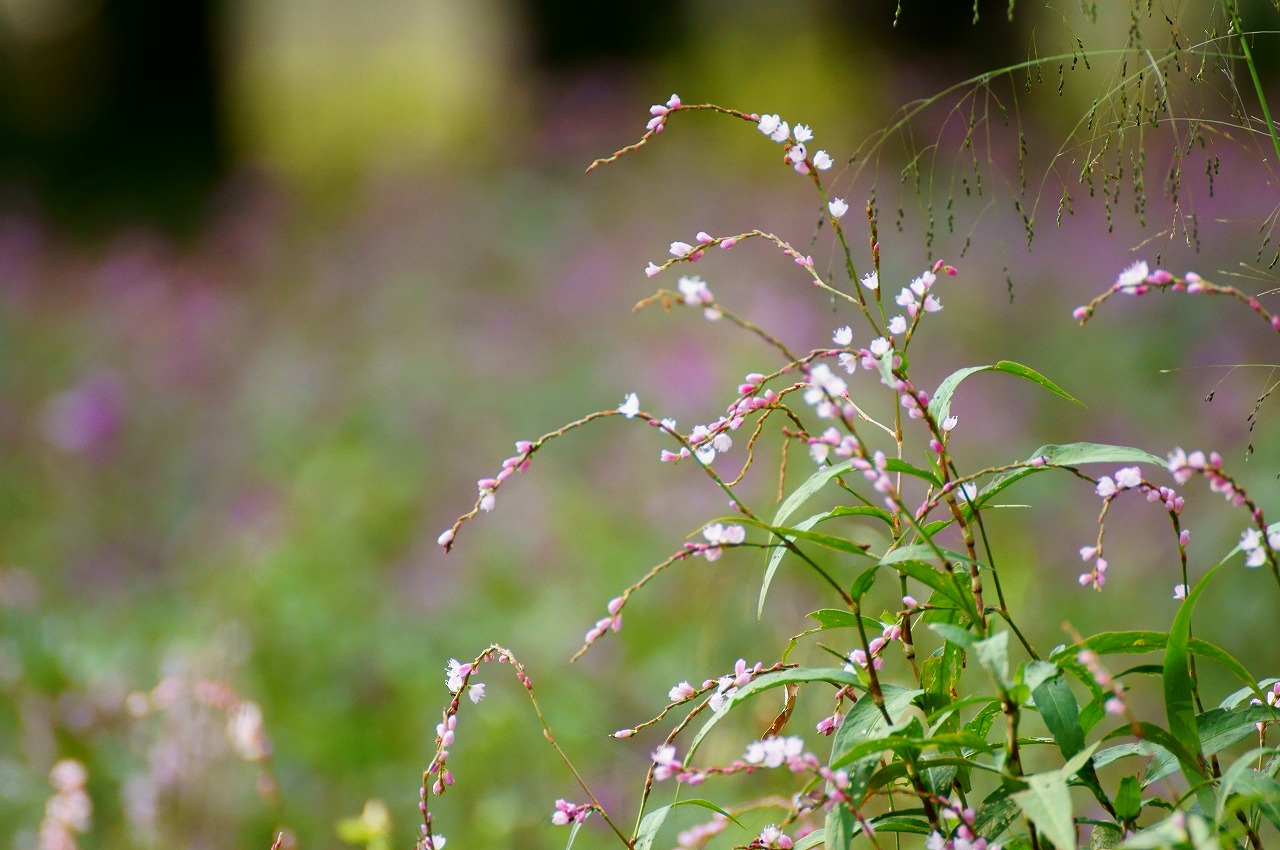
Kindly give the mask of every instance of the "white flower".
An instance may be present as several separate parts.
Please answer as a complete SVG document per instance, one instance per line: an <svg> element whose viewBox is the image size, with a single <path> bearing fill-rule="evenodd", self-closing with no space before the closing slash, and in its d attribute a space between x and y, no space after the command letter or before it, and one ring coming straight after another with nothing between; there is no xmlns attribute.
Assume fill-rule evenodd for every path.
<svg viewBox="0 0 1280 850"><path fill-rule="evenodd" d="M850 326L845 326L836 330L833 335L833 341L838 345L844 347L851 345L853 336L852 330Z"/></svg>
<svg viewBox="0 0 1280 850"><path fill-rule="evenodd" d="M833 218L838 219L847 213L849 206L842 198L834 198L828 204L829 212Z"/></svg>
<svg viewBox="0 0 1280 850"><path fill-rule="evenodd" d="M1140 486L1141 482L1141 472L1138 467L1134 466L1120 469L1115 473L1115 480L1118 486L1126 488L1132 488Z"/></svg>
<svg viewBox="0 0 1280 850"><path fill-rule="evenodd" d="M687 243L680 241L675 241L670 244L670 253L674 256L680 258L686 257L695 250L693 246Z"/></svg>
<svg viewBox="0 0 1280 850"><path fill-rule="evenodd" d="M1149 269L1148 264L1144 261L1137 261L1125 269L1118 277L1115 286L1120 287L1134 286L1143 283L1149 275Z"/></svg>
<svg viewBox="0 0 1280 850"><path fill-rule="evenodd" d="M468 695L473 704L477 704L485 697L485 684L481 683L477 683L470 686L468 690Z"/></svg>
<svg viewBox="0 0 1280 850"><path fill-rule="evenodd" d="M872 291L877 290L879 286L878 273L874 271L862 276L861 283L865 288Z"/></svg>
<svg viewBox="0 0 1280 850"><path fill-rule="evenodd" d="M761 115L757 125L759 130L767 136L771 136L778 128L781 122L779 115L775 114Z"/></svg>
<svg viewBox="0 0 1280 850"><path fill-rule="evenodd" d="M790 136L790 129L788 123L784 121L780 121L774 131L770 134L770 138L774 141L780 143L787 141Z"/></svg>
<svg viewBox="0 0 1280 850"><path fill-rule="evenodd" d="M954 428L958 422L958 415L950 415L943 420L942 427L943 432L949 432L954 429Z"/></svg>
<svg viewBox="0 0 1280 850"><path fill-rule="evenodd" d="M1114 481L1108 476L1103 476L1098 482L1095 489L1098 496L1104 498L1110 497L1116 493L1118 489Z"/></svg>
<svg viewBox="0 0 1280 850"><path fill-rule="evenodd" d="M803 144L795 144L787 151L787 158L791 163L796 164L803 162L806 158L807 152Z"/></svg>
<svg viewBox="0 0 1280 850"><path fill-rule="evenodd" d="M832 167L833 161L829 155L823 150L819 150L813 157L813 165L820 170L827 170Z"/></svg>
<svg viewBox="0 0 1280 850"><path fill-rule="evenodd" d="M467 665L468 669L464 671L463 666L456 658L451 658L446 669L446 684L450 693L456 694L462 687L464 677L469 670L469 665Z"/></svg>
<svg viewBox="0 0 1280 850"><path fill-rule="evenodd" d="M714 296L700 276L683 276L677 281L677 286L683 298L685 304L695 306L711 304Z"/></svg>
<svg viewBox="0 0 1280 850"><path fill-rule="evenodd" d="M629 419L633 418L639 413L639 402L638 395L632 392L625 398L623 402L616 410Z"/></svg>
<svg viewBox="0 0 1280 850"><path fill-rule="evenodd" d="M874 357L879 358L886 354L891 348L890 341L883 337L879 337L871 342L869 346L869 351Z"/></svg>
<svg viewBox="0 0 1280 850"><path fill-rule="evenodd" d="M797 142L804 143L810 141L813 136L811 129L806 125L796 125L793 129L793 136Z"/></svg>
<svg viewBox="0 0 1280 850"><path fill-rule="evenodd" d="M250 701L245 701L236 706L229 714L227 736L232 748L238 756L247 761L256 761L265 758L270 752L263 725L263 715L258 705Z"/></svg>

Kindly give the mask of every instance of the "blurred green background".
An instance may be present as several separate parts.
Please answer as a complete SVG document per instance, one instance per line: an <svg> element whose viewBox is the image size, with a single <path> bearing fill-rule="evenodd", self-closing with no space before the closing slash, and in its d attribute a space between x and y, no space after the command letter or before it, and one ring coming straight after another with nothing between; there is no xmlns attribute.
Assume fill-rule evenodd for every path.
<svg viewBox="0 0 1280 850"><path fill-rule="evenodd" d="M291 847L340 847L334 824L378 797L390 806L395 846L410 846L418 826L417 791L447 696L443 666L499 641L525 660L556 735L613 808L628 813L656 735L619 742L605 736L656 713L673 683L724 674L738 657L771 663L824 599L819 585L792 569L761 623L753 615L762 559L745 552L674 568L629 604L625 627L571 668L565 663L608 600L727 506L692 468L659 465L656 433L614 419L548 446L445 557L434 542L521 440L639 392L645 410L690 424L715 419L743 374L779 365L753 338L689 312L628 311L656 286L640 273L673 240L763 227L834 264L812 189L752 127L706 115L677 115L656 144L586 177L586 164L640 137L650 104L680 95L808 124L839 163L830 190L852 202L848 225L860 264L869 266L859 208L875 197L890 292L941 255L961 267L912 355L917 374L936 382L956 367L1012 358L1040 370L1086 402L1086 410L999 377L973 379L957 399L956 455L973 468L1025 458L1039 444L1080 440L1219 450L1263 505L1273 504L1280 459L1272 402L1247 419L1271 372L1203 367L1275 361L1275 336L1236 305L1153 297L1111 305L1083 330L1068 315L1139 257L1261 291L1274 286L1266 228L1278 198L1261 143L1230 127L1193 134L1187 115L1239 123L1221 86L1170 79L1175 122L1131 130L1098 160L1121 188L1077 181L1107 130L1080 129L1091 105L1115 80L1131 21L1121 3L1090 21L1078 6L986 3L976 26L968 3L905 2L895 28L895 3L656 1L610 9L571 0L232 0L168 4L153 0L0 0L0 821L0 844L34 847L57 759L84 760L95 812L82 848L267 847L282 828ZM1070 640L1063 628L1167 627L1177 570L1166 519L1135 499L1113 511L1111 584L1100 597L1076 586L1077 549L1095 538L1098 501L1080 481L1040 475L1021 491L1030 508L994 516L1012 595L1042 647ZM464 710L451 762L459 783L434 809L451 847L556 847L566 836L548 823L554 798L582 796L542 738L518 684L491 668L487 701ZM752 244L698 266L722 302L807 351L853 318L811 290L788 261ZM1264 676L1280 673L1270 581L1238 568L1205 599L1202 628ZM1072 49L1077 37L1091 52L1090 70L1067 59L943 99L872 151L866 144L908 104L985 70ZM1193 484L1186 518L1198 572L1233 545L1245 519ZM1172 22L1194 42L1214 23L1209 11L1162 2L1141 27L1162 51ZM744 491L768 512L778 443L769 441ZM256 727L230 739L228 711L248 700L261 707L268 760ZM801 699L802 733L830 707ZM1247 5L1253 29L1275 29L1274 13ZM1127 186L1145 154L1146 202ZM1171 168L1183 167L1176 202L1164 189ZM1054 225L1064 185L1074 213ZM1022 213L1035 214L1035 242L1028 250ZM606 846L596 823L579 840Z"/></svg>

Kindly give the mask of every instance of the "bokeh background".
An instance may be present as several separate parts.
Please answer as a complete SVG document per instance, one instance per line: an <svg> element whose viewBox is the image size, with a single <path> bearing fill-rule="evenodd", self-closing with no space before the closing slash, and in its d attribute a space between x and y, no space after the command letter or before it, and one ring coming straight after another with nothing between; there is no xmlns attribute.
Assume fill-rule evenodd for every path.
<svg viewBox="0 0 1280 850"><path fill-rule="evenodd" d="M1280 462L1273 401L1248 417L1273 377L1268 368L1222 366L1276 363L1275 336L1237 305L1155 297L1111 305L1083 330L1068 315L1138 257L1263 291L1274 286L1269 225L1279 197L1265 148L1233 112L1231 82L1211 59L1206 83L1148 74L1144 97L1168 83L1170 111L1118 134L1117 81L1131 24L1125 5L1031 4L982 3L979 24L961 2L895 2L654 0L610 8L569 0L201 0L0 0L0 844L34 847L59 758L86 764L93 827L75 838L83 848L267 847L282 829L289 847L343 846L334 826L375 798L388 804L394 845L412 846L419 782L445 701L444 664L499 641L525 660L556 735L609 803L627 812L657 736L614 742L607 733L656 713L673 683L724 674L738 657L771 662L824 599L819 585L792 568L760 623L753 614L763 560L747 552L676 567L630 603L625 628L572 667L565 663L608 600L727 506L692 468L659 465L656 433L615 418L548 446L445 557L435 542L520 438L532 438L637 390L646 410L689 424L714 420L744 373L778 366L757 340L687 311L629 310L656 285L640 272L674 240L763 227L810 249L821 266L839 268L811 186L780 163L780 150L747 125L709 115L676 115L657 144L586 176L586 164L640 137L650 106L671 94L807 123L841 165L829 173L863 266L868 264L860 205L877 201L887 286L907 281L939 256L960 266L912 360L934 382L958 367L1009 358L1035 367L1084 400L1082 409L1000 376L974 378L957 399L956 453L974 467L1027 457L1039 444L1079 440L1218 449L1265 506L1274 498ZM1101 596L1079 589L1077 548L1094 540L1098 501L1081 481L1042 475L1024 485L1027 508L994 516L1013 604L1024 607L1034 641L1047 648L1082 630L1168 626L1177 574L1167 520L1136 500L1113 511L1111 584ZM554 798L581 796L542 736L517 683L486 669L490 697L464 714L451 763L460 784L437 805L437 828L457 847L558 847L565 834L548 823ZM850 320L765 247L747 244L699 266L722 302L807 351ZM1263 676L1277 673L1274 588L1264 574L1236 569L1206 596L1202 628ZM1200 572L1234 544L1245 519L1193 484L1187 512ZM1162 2L1137 24L1160 57L1174 27L1184 46L1213 26L1213 10ZM903 107L980 72L1062 52L1069 57L948 95L875 144ZM779 443L767 440L744 492L768 507ZM1268 3L1244 4L1252 29L1277 29ZM1260 37L1261 70L1274 89L1275 56ZM806 728L828 707L801 699ZM718 743L731 758L751 733ZM606 846L594 823L578 841ZM1096 154L1093 190L1078 177Z"/></svg>

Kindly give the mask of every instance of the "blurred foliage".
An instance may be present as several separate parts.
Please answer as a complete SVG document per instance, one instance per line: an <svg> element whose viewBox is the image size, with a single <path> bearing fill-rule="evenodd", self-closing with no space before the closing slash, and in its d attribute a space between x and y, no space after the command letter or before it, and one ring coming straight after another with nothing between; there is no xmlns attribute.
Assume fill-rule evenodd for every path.
<svg viewBox="0 0 1280 850"><path fill-rule="evenodd" d="M263 847L286 828L301 846L337 846L336 825L384 799L397 847L416 835L418 786L445 699L444 664L499 641L526 662L557 737L616 807L635 789L653 740L611 741L607 733L657 712L670 685L776 656L788 636L751 616L761 564L744 556L672 571L630 604L626 626L571 669L564 662L613 596L725 506L693 473L660 466L652 434L610 422L551 445L446 559L434 543L512 446L637 390L648 408L694 422L714 417L742 374L774 363L755 341L687 314L628 313L654 286L640 272L671 241L702 229L787 228L817 217L806 190L750 129L687 116L629 162L582 178L587 162L639 137L648 105L672 92L809 122L832 153L850 151L905 102L954 83L967 29L940 45L892 44L853 4L801 3L779 28L774 7L751 3L726 18L713 3L677 4L678 33L624 64L595 53L546 65L516 6L383 1L363 15L348 4L281 2L218 6L220 100L189 105L220 120L185 162L202 182L223 168L215 192L194 194L202 225L181 241L138 219L97 217L94 239L75 240L56 221L64 203L39 178L74 187L75 164L124 182L101 193L109 209L168 214L174 207L123 204L127 194L179 190L160 149L183 144L164 72L107 81L166 101L132 126L147 142L103 148L48 148L32 134L22 150L47 158L0 222L0 721L0 842L32 847L58 758L83 759L95 813L82 847ZM1087 412L994 379L965 385L955 445L1000 463L1050 440L1219 447L1258 493L1273 492L1280 452L1266 407L1246 465L1247 415L1265 373L1200 368L1268 358L1274 342L1224 304L1132 303L1077 329L1068 314L1161 232L1121 215L1108 235L1101 203L1084 200L1058 230L1045 218L1031 253L1012 205L995 193L956 208L964 226L932 246L962 268L933 347L913 354L938 379L957 366L1009 357L1038 369L1088 403ZM460 782L436 814L457 847L555 847L550 803L576 786L543 742L516 683L489 678L489 699L465 716L452 761ZM1077 589L1075 548L1093 534L1095 499L1057 482L1054 507L1008 513L995 527L1026 560L1010 591L1044 610L1038 639L1052 645L1064 620L1087 632L1102 608L1160 622L1172 562L1145 542L1158 517L1120 507L1133 539L1112 535L1113 584L1098 598ZM827 303L758 253L731 253L704 270L722 300L806 347L840 323ZM1166 262L1214 273L1256 256L1262 173L1246 150L1225 162L1214 195L1198 193L1201 255L1174 239L1157 243ZM887 274L908 279L926 265L924 204L898 178L907 144L884 152L877 191ZM1063 116L1090 100L1051 76L1017 101L1035 151L1053 152ZM1240 571L1201 605L1208 623L1257 622L1264 611L1252 574ZM1216 554L1239 532L1206 493L1190 497L1196 545ZM271 755L246 759L228 732L246 701L260 706ZM1048 25L1031 14L1009 25L997 11L986 25L1019 51ZM1266 670L1280 659L1242 627L1216 637ZM1016 137L1001 136L992 158L999 185L1016 185ZM771 603L796 616L815 606L802 580ZM32 94L35 77L4 73L6 97ZM919 138L960 145L930 113ZM134 36L160 42L172 20L159 14ZM764 475L747 492L767 501L777 482ZM1123 31L1124 19L1099 24L1100 43ZM823 706L800 706L795 728L818 716ZM708 601L743 617L708 616Z"/></svg>

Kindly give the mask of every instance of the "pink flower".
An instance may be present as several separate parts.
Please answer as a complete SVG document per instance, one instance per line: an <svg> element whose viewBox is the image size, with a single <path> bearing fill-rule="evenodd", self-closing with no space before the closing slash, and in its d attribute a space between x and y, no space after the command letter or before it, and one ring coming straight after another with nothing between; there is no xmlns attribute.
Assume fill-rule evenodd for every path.
<svg viewBox="0 0 1280 850"><path fill-rule="evenodd" d="M1144 261L1137 261L1125 269L1118 277L1115 284L1115 288L1121 288L1132 287L1146 282L1149 272L1148 264Z"/></svg>

